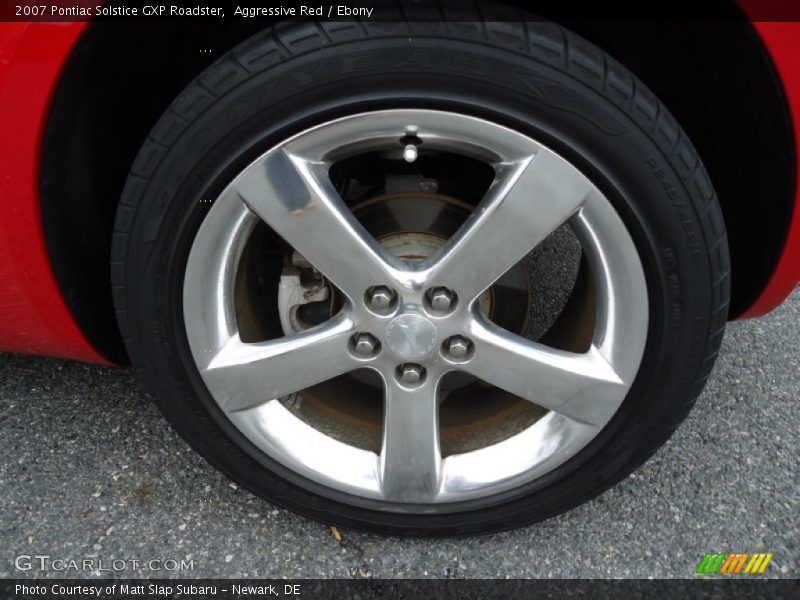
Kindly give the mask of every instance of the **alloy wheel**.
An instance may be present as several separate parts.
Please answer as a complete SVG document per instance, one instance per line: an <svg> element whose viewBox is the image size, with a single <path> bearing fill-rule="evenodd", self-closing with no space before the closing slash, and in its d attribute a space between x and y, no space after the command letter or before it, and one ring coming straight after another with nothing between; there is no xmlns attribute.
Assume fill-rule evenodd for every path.
<svg viewBox="0 0 800 600"><path fill-rule="evenodd" d="M404 109L357 114L312 127L269 150L236 175L213 204L200 227L188 256L183 291L183 308L188 342L200 376L222 412L254 447L306 479L361 500L378 501L391 511L424 512L426 504L445 504L493 495L538 479L572 457L598 435L623 402L640 366L648 330L648 300L644 273L635 244L611 202L581 170L538 141L496 123L454 112ZM396 152L411 164L423 153L449 152L489 164L495 176L484 197L452 236L424 258L410 258L393 254L367 231L332 183L328 173L335 163L366 152ZM566 223L579 241L591 274L593 323L584 347L569 350L526 338L499 325L486 315L486 291L552 233ZM260 223L265 223L333 286L340 299L329 319L273 339L252 341L244 337L235 301L237 278L248 241ZM485 382L542 408L542 416L519 431L483 447L444 456L441 449L439 414L443 381L454 372ZM384 397L381 448L371 450L343 441L295 415L282 399L323 382L366 369L378 380Z"/></svg>

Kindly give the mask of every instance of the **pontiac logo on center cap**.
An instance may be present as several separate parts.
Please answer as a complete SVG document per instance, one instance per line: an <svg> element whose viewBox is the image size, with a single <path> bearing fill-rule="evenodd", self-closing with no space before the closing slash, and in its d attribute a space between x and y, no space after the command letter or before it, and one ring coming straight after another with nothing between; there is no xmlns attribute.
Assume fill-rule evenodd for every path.
<svg viewBox="0 0 800 600"><path fill-rule="evenodd" d="M406 360L418 360L427 356L437 347L437 333L435 328L429 320L421 316L413 314L405 314L393 319L386 328L385 341L390 350L400 358Z"/></svg>

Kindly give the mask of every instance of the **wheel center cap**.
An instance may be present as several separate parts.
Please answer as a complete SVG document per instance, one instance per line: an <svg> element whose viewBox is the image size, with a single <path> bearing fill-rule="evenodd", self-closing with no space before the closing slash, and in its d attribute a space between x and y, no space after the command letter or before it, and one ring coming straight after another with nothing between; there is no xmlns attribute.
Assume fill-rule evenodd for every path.
<svg viewBox="0 0 800 600"><path fill-rule="evenodd" d="M430 355L437 346L437 331L433 324L427 319L421 316L413 314L405 314L397 317L390 322L385 331L385 343L394 354L404 360L418 360Z"/></svg>

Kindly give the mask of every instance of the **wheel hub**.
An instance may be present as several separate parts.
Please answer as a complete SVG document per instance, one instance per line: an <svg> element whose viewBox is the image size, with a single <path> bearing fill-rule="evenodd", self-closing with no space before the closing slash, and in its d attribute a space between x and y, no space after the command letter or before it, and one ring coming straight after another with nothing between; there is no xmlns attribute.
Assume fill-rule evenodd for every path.
<svg viewBox="0 0 800 600"><path fill-rule="evenodd" d="M403 360L410 360L419 361L431 354L437 346L438 338L435 326L425 317L415 314L402 314L391 321L385 331L385 344L397 357Z"/></svg>

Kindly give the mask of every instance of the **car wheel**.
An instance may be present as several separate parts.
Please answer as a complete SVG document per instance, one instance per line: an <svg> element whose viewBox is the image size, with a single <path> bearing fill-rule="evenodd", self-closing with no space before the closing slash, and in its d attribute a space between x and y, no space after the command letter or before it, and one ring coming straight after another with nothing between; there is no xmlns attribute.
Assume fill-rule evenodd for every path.
<svg viewBox="0 0 800 600"><path fill-rule="evenodd" d="M267 30L233 49L196 78L158 121L134 163L122 197L114 233L112 271L116 309L131 360L172 424L210 462L255 494L314 519L347 527L410 535L455 535L506 529L543 519L586 501L623 478L656 450L685 417L711 370L723 334L729 286L726 236L714 189L693 147L664 106L623 67L584 40L553 24L484 22L432 31L417 23L299 23Z"/></svg>

